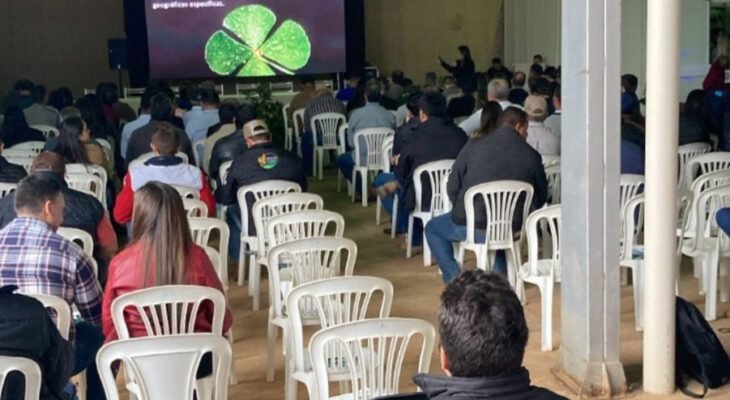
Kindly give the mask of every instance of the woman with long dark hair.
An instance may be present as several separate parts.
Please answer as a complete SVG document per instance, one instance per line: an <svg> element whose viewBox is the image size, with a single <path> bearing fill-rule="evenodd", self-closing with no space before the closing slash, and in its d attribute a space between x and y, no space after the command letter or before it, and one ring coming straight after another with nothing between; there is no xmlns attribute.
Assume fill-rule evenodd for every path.
<svg viewBox="0 0 730 400"><path fill-rule="evenodd" d="M440 57L437 58L441 66L447 71L454 76L457 82L457 85L468 93L473 93L476 89L475 64L471 56L470 50L468 46L463 45L458 47L458 51L459 55L455 65L450 65Z"/></svg>
<svg viewBox="0 0 730 400"><path fill-rule="evenodd" d="M100 166L103 160L103 152L99 145L91 145L90 140L90 133L86 124L81 118L75 117L68 118L60 125L58 141L54 151L62 156L67 164L69 163L90 164L97 160ZM90 144L87 151L85 144ZM101 152L101 160L99 160L99 152ZM92 155L94 159L92 162Z"/></svg>
<svg viewBox="0 0 730 400"><path fill-rule="evenodd" d="M32 128L28 125L23 112L18 106L11 106L5 111L2 127L2 131L4 146L5 148L9 148L17 144L32 141L40 141L45 142L45 137L41 131Z"/></svg>
<svg viewBox="0 0 730 400"><path fill-rule="evenodd" d="M486 136L494 131L499 127L498 122L502 112L502 108L499 103L492 101L488 101L482 109L480 124L480 129L473 134L472 137L474 139Z"/></svg>
<svg viewBox="0 0 730 400"><path fill-rule="evenodd" d="M223 287L205 250L193 242L188 221L181 197L173 187L162 183L153 181L148 183L135 192L131 242L128 247L121 252L111 261L103 301L102 312L103 330L107 341L117 340L117 336L111 315L111 304L117 297L140 289L170 285L193 285L210 287L223 292ZM214 310L211 304L203 304L196 318L195 332L210 332ZM125 316L131 337L146 337L146 330L138 315L130 312ZM227 332L232 324L232 316L228 308L225 313L223 331Z"/></svg>

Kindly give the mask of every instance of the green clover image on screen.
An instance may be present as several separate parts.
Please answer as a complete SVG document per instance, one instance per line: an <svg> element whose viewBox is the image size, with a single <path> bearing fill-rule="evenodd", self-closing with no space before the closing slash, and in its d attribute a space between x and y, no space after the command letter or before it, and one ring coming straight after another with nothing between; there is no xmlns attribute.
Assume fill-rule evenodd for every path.
<svg viewBox="0 0 730 400"><path fill-rule="evenodd" d="M218 30L207 41L205 51L205 60L212 71L220 75L234 75L245 77L276 76L275 70L288 75L294 75L294 71L303 68L309 61L311 54L311 44L304 28L298 23L292 20L286 20L271 34L278 18L269 8L259 5L248 5L234 9L224 18L223 27L227 30Z"/></svg>

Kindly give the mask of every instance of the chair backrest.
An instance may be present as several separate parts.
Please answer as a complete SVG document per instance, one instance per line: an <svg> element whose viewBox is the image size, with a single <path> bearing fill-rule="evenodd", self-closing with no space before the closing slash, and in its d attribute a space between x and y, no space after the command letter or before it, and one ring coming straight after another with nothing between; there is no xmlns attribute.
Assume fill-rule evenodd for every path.
<svg viewBox="0 0 730 400"><path fill-rule="evenodd" d="M206 204L202 201L197 199L191 198L183 198L183 204L185 209L187 213L188 218L204 218L208 216L208 209Z"/></svg>
<svg viewBox="0 0 730 400"><path fill-rule="evenodd" d="M633 198L641 194L644 190L645 178L641 175L621 174L620 179L620 209L623 209L628 202Z"/></svg>
<svg viewBox="0 0 730 400"><path fill-rule="evenodd" d="M715 216L718 210L730 207L730 185L725 185L706 190L697 199L697 205L695 211L695 216L697 223L697 228L695 238L695 249L703 248L706 240L713 238L717 238L719 230Z"/></svg>
<svg viewBox="0 0 730 400"><path fill-rule="evenodd" d="M125 365L125 376L127 388L134 397L140 400L165 399L193 400L196 389L196 375L204 355L212 352L213 368L213 395L212 400L224 400L228 398L228 388L232 351L229 341L220 335L184 335L178 336L155 337L113 341L100 348L96 358L99 374L108 400L120 400L113 366L120 361Z"/></svg>
<svg viewBox="0 0 730 400"><path fill-rule="evenodd" d="M344 363L350 371L349 381L353 399L369 399L398 393L402 368L410 342L415 337L420 336L422 341L419 355L418 372L428 372L435 341L435 329L431 324L423 320L399 318L388 318L357 321L321 330L312 337L309 347L316 381L316 400L330 399L327 361L325 357L327 345L333 342L341 345L344 350Z"/></svg>
<svg viewBox="0 0 730 400"><path fill-rule="evenodd" d="M282 105L282 114L284 122L285 132L289 132L292 128L291 120L289 119L289 115L290 103L287 103Z"/></svg>
<svg viewBox="0 0 730 400"><path fill-rule="evenodd" d="M45 142L41 141L29 141L27 142L19 143L7 149L11 151L16 150L23 150L32 152L36 154L40 154L43 150L45 146Z"/></svg>
<svg viewBox="0 0 730 400"><path fill-rule="evenodd" d="M96 141L102 148L105 157L109 162L113 162L114 160L112 148L111 144L107 139L97 138L93 140Z"/></svg>
<svg viewBox="0 0 730 400"><path fill-rule="evenodd" d="M415 212L428 212L433 216L437 216L447 212L441 191L442 180L447 180L455 160L447 159L427 163L420 166L414 172L413 178L415 193L416 205ZM430 206L429 210L423 210L424 203L423 194L423 183L422 181L424 173L428 180L431 190Z"/></svg>
<svg viewBox="0 0 730 400"><path fill-rule="evenodd" d="M296 139L301 136L305 127L304 126L304 122L305 108L301 108L296 110L292 113L292 117L293 131L295 134Z"/></svg>
<svg viewBox="0 0 730 400"><path fill-rule="evenodd" d="M708 143L690 143L678 147L679 175L679 187L688 187L691 183L691 181L687 181L687 176L686 168L689 160L697 156L711 152L712 146Z"/></svg>
<svg viewBox="0 0 730 400"><path fill-rule="evenodd" d="M70 326L72 319L72 315L71 308L65 299L55 296L43 294L36 294L22 293L25 295L36 299L48 310L52 311L49 315L53 318L60 335L67 340L69 339Z"/></svg>
<svg viewBox="0 0 730 400"><path fill-rule="evenodd" d="M41 131L46 139L54 138L59 136L59 130L55 127L48 125L30 125L29 127L36 130Z"/></svg>
<svg viewBox="0 0 730 400"><path fill-rule="evenodd" d="M561 164L556 164L545 168L545 171L548 184L548 192L549 204L561 204Z"/></svg>
<svg viewBox="0 0 730 400"><path fill-rule="evenodd" d="M0 183L0 198L4 197L17 189L17 184L11 183Z"/></svg>
<svg viewBox="0 0 730 400"><path fill-rule="evenodd" d="M441 191L441 196L443 203L443 205L445 212L449 212L452 210L453 206L450 199L448 195L448 184L449 176L446 176L441 182L440 193Z"/></svg>
<svg viewBox="0 0 730 400"><path fill-rule="evenodd" d="M561 158L560 156L554 155L542 155L542 159L543 165L546 168L551 166L560 164Z"/></svg>
<svg viewBox="0 0 730 400"><path fill-rule="evenodd" d="M622 243L622 253L621 258L624 260L632 260L634 255L634 250L638 244L637 240L639 236L640 230L643 225L645 199L645 195L641 194L630 199L625 205L621 211L621 219L623 220Z"/></svg>
<svg viewBox="0 0 730 400"><path fill-rule="evenodd" d="M237 201L240 209L242 220L242 233L245 237L249 235L249 212L255 203L262 199L286 193L300 193L301 189L300 185L291 181L277 180L269 180L250 185L242 186L237 193Z"/></svg>
<svg viewBox="0 0 730 400"><path fill-rule="evenodd" d="M129 318L138 319L144 326L148 336L163 336L187 334L195 333L195 324L201 305L208 301L214 305L214 314L211 323L211 333L222 336L224 314L226 307L226 300L223 293L213 288L193 285L167 285L144 289L125 294L114 300L111 306L112 320L119 339L130 339L128 322L125 318L126 313Z"/></svg>
<svg viewBox="0 0 730 400"><path fill-rule="evenodd" d="M695 156L689 159L686 164L685 171L685 183L690 184L695 180L697 176L721 170L730 169L730 152L715 152Z"/></svg>
<svg viewBox="0 0 730 400"><path fill-rule="evenodd" d="M205 145L206 139L201 139L203 140L199 140L192 144L193 149L193 153L195 160L195 164L200 168L202 168L203 159L202 158L205 152Z"/></svg>
<svg viewBox="0 0 730 400"><path fill-rule="evenodd" d="M528 253L527 270L523 271L531 276L537 276L541 275L539 268L539 261L547 259L548 254L542 253L542 260L539 253L541 248L544 252L547 248L539 246L541 241L550 240L551 245L549 248L551 250L548 260L552 262L549 271L549 276L556 276L560 271L560 243L561 221L561 208L559 204L554 206L546 207L535 211L528 216L525 223L525 230L527 239Z"/></svg>
<svg viewBox="0 0 730 400"><path fill-rule="evenodd" d="M339 154L342 154L346 152L347 148L347 142L346 137L349 126L348 122L341 125L338 131L339 147Z"/></svg>
<svg viewBox="0 0 730 400"><path fill-rule="evenodd" d="M370 128L363 129L355 133L354 139L355 153L355 166L367 166L368 170L372 170L376 171L381 169L382 165L382 145L386 138L394 135L394 131L389 128ZM366 160L361 160L361 141L364 141L366 156Z"/></svg>
<svg viewBox="0 0 730 400"><path fill-rule="evenodd" d="M357 246L354 241L345 238L321 237L294 241L282 244L271 248L268 254L269 278L269 285L271 304L275 316L280 317L284 315L284 301L291 290L302 284L323 279L339 276L352 276L357 256ZM280 275L280 267L285 264L290 270L292 278L283 285Z"/></svg>
<svg viewBox="0 0 730 400"><path fill-rule="evenodd" d="M381 168L384 173L390 173L392 168L391 165L391 158L393 155L394 141L394 137L392 136L387 138L383 141L381 153L382 152L381 158L382 156L382 168Z"/></svg>
<svg viewBox="0 0 730 400"><path fill-rule="evenodd" d="M144 164L148 160L153 157L155 157L155 153L149 152L143 154L139 156L134 160L129 163L128 169L136 168ZM186 153L182 152L178 152L175 156L182 159L184 163L188 163L189 159Z"/></svg>
<svg viewBox="0 0 730 400"><path fill-rule="evenodd" d="M259 252L260 256L265 256L268 242L267 231L268 222L274 217L294 212L312 209L317 210L322 210L324 202L321 196L311 193L286 193L259 200L253 206L252 213L258 238Z"/></svg>
<svg viewBox="0 0 730 400"><path fill-rule="evenodd" d="M360 276L330 278L301 285L291 291L287 298L287 307L291 329L290 333L294 363L297 371L305 369L304 346L304 340L302 327L304 323L301 308L314 309L319 320L321 329L327 328L367 318L373 296L379 293L381 301L376 318L389 318L393 296L393 287L389 280L377 277ZM331 352L339 352L338 349L330 349L329 359L336 359L338 355Z"/></svg>
<svg viewBox="0 0 730 400"><path fill-rule="evenodd" d="M85 164L74 163L70 164L66 164L66 174L92 174L98 176L102 181L103 186L106 187L108 180L108 175L106 170L101 166L90 164Z"/></svg>
<svg viewBox="0 0 730 400"><path fill-rule="evenodd" d="M171 185L180 195L183 199L200 199L200 192L198 189L190 187L178 185Z"/></svg>
<svg viewBox="0 0 730 400"><path fill-rule="evenodd" d="M65 178L69 188L73 189L82 190L94 193L94 196L103 204L105 204L105 194L106 188L102 179L98 176L92 173L67 173Z"/></svg>
<svg viewBox="0 0 730 400"><path fill-rule="evenodd" d="M23 155L11 154L7 154L7 152L3 152L2 155L9 163L17 165L23 167L29 174L35 157L27 157ZM27 152L29 154L35 154Z"/></svg>
<svg viewBox="0 0 730 400"><path fill-rule="evenodd" d="M479 197L483 202L485 206L487 226L486 235L490 248L498 249L511 247L515 237L513 230L513 221L519 202L523 200L523 219L529 214L534 189L530 184L520 181L505 180L486 183L474 186L465 193L465 205L467 225L467 243L475 243L475 208L474 203ZM524 230L524 223L522 229Z"/></svg>
<svg viewBox="0 0 730 400"><path fill-rule="evenodd" d="M270 219L267 225L267 232L268 246L271 247L281 244L297 240L319 237L331 236L334 237L343 237L345 225L345 221L342 215L335 212L324 210L305 210L285 214L274 217Z"/></svg>
<svg viewBox="0 0 730 400"><path fill-rule="evenodd" d="M36 362L28 358L0 356L0 395L4 388L6 379L9 374L13 372L21 373L24 377L25 384L23 400L36 400L40 398L41 384L42 380L40 367Z"/></svg>
<svg viewBox="0 0 730 400"><path fill-rule="evenodd" d="M338 146L337 139L339 127L346 122L346 118L344 115L337 113L324 113L315 115L311 118L310 125L311 132L322 135L322 145L318 145L318 140L314 140L315 147L322 147L326 149L336 149Z"/></svg>
<svg viewBox="0 0 730 400"><path fill-rule="evenodd" d="M702 193L713 188L730 184L730 169L725 169L701 175L695 179L696 180L690 184L690 191L692 192L694 201L691 206L687 222L685 226L687 231L693 232L696 228L696 202Z"/></svg>
<svg viewBox="0 0 730 400"><path fill-rule="evenodd" d="M219 169L219 173L220 179L222 184L225 185L227 182L228 175L232 166L233 161L231 160L232 161L227 161L221 164L220 168Z"/></svg>
<svg viewBox="0 0 730 400"><path fill-rule="evenodd" d="M57 234L58 234L68 240L78 244L89 257L93 257L94 249L94 244L93 237L87 232L80 229L73 228L67 227L61 227L57 230Z"/></svg>
<svg viewBox="0 0 730 400"><path fill-rule="evenodd" d="M225 270L228 264L228 249L230 238L230 229L224 221L214 218L189 218L189 224L194 242L203 247L212 246L211 235L214 231L218 231L218 238L216 251L218 252L220 266ZM219 274L222 283L225 285L228 278Z"/></svg>

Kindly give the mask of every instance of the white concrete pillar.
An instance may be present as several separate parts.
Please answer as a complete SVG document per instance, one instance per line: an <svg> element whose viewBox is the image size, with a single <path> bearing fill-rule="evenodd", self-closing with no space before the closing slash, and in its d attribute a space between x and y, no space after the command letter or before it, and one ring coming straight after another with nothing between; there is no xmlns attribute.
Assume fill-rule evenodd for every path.
<svg viewBox="0 0 730 400"><path fill-rule="evenodd" d="M674 392L675 339L676 191L677 173L678 121L677 114L679 99L680 11L681 0L649 0L647 16L647 96L646 119L646 200L645 241L644 341L643 378L644 392L665 395Z"/></svg>
<svg viewBox="0 0 730 400"><path fill-rule="evenodd" d="M619 339L620 321L619 252L620 103L621 27L621 0L562 0L562 88L563 108L562 163L563 185L561 252L562 265L561 352L559 377L577 385L581 397L609 397L625 393L627 389L626 379L620 359Z"/></svg>

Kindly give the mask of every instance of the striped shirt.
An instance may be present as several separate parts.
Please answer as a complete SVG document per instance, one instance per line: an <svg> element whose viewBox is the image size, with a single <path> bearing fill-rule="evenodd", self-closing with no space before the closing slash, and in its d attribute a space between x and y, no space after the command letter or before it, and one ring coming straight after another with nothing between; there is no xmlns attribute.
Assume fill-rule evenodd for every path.
<svg viewBox="0 0 730 400"><path fill-rule="evenodd" d="M84 321L101 326L101 312L102 290L92 269L91 262L81 248L52 231L47 224L38 219L26 217L17 217L0 231L0 286L15 285L24 293L53 295L64 299L70 304L75 304Z"/></svg>
<svg viewBox="0 0 730 400"><path fill-rule="evenodd" d="M305 108L304 118L305 126L303 132L307 132L311 131L311 119L315 116L326 113L338 113L346 116L347 112L346 108L342 102L336 99L331 95L327 94L323 94L310 101L308 105Z"/></svg>

